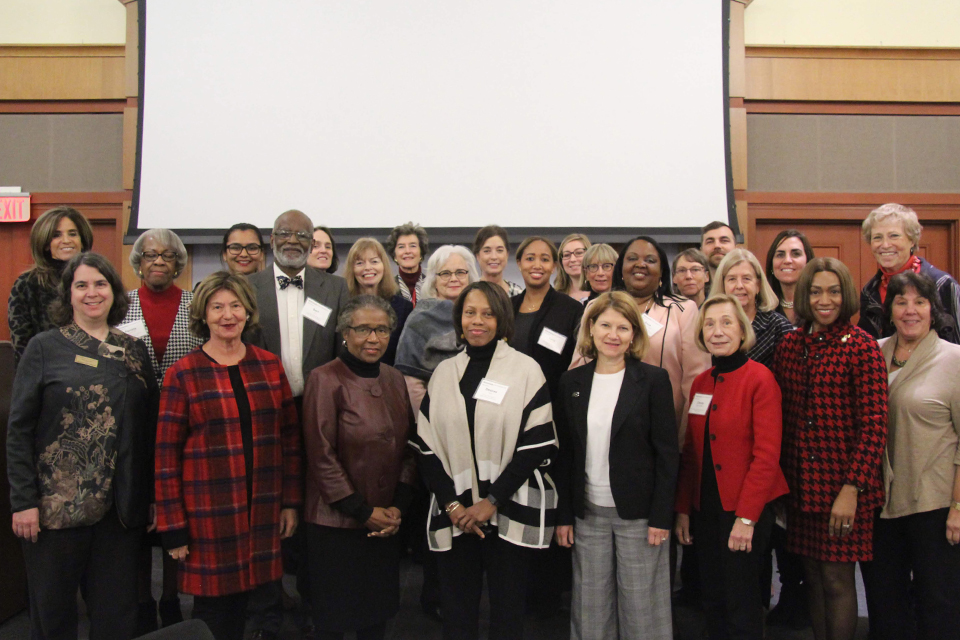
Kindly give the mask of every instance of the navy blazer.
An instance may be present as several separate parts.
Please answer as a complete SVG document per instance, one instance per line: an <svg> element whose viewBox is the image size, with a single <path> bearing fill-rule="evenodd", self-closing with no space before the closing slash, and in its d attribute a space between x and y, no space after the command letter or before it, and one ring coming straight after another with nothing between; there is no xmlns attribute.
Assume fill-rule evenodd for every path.
<svg viewBox="0 0 960 640"><path fill-rule="evenodd" d="M627 520L648 518L650 527L672 529L674 519L673 505L680 460L672 387L666 370L627 357L623 382L613 415L609 456L611 490L619 517ZM558 394L554 402L554 417L560 443L557 484L560 501L558 515L558 524L573 524L573 516L583 518L585 509L585 481L588 409L596 365L594 361L567 372L561 377Z"/></svg>
<svg viewBox="0 0 960 640"><path fill-rule="evenodd" d="M305 384L312 370L335 358L337 354L338 338L336 327L340 312L349 297L345 279L308 266L304 273L304 287L305 299L310 298L332 309L325 326L321 327L309 319L303 318L303 332L302 349L303 377ZM273 265L271 264L261 272L248 276L248 280L255 289L259 315L259 328L244 336L245 340L281 358L281 339L278 304Z"/></svg>

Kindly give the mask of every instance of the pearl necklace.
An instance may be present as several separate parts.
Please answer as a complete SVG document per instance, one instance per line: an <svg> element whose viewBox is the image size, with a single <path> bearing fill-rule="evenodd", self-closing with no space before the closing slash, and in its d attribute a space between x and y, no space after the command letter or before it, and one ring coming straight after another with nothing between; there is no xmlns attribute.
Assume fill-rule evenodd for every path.
<svg viewBox="0 0 960 640"><path fill-rule="evenodd" d="M786 300L782 299L780 300L781 306L785 309L793 309L794 307L794 303L792 302L787 302Z"/></svg>

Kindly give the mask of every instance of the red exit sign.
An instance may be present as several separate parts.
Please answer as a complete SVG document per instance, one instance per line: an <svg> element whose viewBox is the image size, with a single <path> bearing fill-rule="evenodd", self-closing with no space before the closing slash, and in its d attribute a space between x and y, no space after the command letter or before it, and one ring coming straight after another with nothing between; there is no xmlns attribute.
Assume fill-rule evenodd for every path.
<svg viewBox="0 0 960 640"><path fill-rule="evenodd" d="M0 192L0 222L26 222L30 220L30 193L5 194Z"/></svg>

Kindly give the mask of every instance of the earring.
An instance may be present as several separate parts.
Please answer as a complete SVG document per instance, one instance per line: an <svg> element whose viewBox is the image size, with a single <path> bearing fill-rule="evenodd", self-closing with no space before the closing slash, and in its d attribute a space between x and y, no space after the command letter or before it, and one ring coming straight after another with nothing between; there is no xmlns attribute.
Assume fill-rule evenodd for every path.
<svg viewBox="0 0 960 640"><path fill-rule="evenodd" d="M251 315L249 314L246 315L246 320L249 321L251 317Z"/></svg>
<svg viewBox="0 0 960 640"><path fill-rule="evenodd" d="M345 340L342 340L342 345L345 347L347 347L347 344Z"/></svg>

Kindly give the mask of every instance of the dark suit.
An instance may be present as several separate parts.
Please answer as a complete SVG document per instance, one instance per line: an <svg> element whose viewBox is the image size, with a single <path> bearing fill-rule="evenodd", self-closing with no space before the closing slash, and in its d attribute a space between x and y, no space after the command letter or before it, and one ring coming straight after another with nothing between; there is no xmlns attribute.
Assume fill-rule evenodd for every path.
<svg viewBox="0 0 960 640"><path fill-rule="evenodd" d="M349 296L345 280L308 266L304 272L304 299L312 299L332 309L325 326L321 327L311 320L303 318L302 345L303 381L308 380L311 371L335 358L338 346L336 328L338 316ZM273 264L262 271L247 278L256 291L256 299L259 312L260 328L248 336L250 342L281 358L281 338L276 283Z"/></svg>
<svg viewBox="0 0 960 640"><path fill-rule="evenodd" d="M550 287L539 309L535 314L532 327L526 344L510 343L515 349L531 357L540 365L549 387L551 398L555 397L561 376L567 369L572 361L581 319L584 312L583 306L568 295L557 292L554 288ZM537 343L545 327L568 338L560 354ZM514 313L519 314L525 293L521 293L511 298Z"/></svg>
<svg viewBox="0 0 960 640"><path fill-rule="evenodd" d="M674 516L673 508L680 456L677 437L677 420L674 409L672 387L666 370L627 357L623 381L612 421L609 452L610 484L618 516L623 520L648 519L650 527L672 529ZM560 440L559 468L556 480L560 497L558 524L573 524L574 516L583 518L585 511L587 417L596 361L566 372L561 378L557 396L554 400L554 418Z"/></svg>

